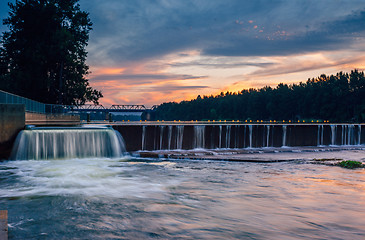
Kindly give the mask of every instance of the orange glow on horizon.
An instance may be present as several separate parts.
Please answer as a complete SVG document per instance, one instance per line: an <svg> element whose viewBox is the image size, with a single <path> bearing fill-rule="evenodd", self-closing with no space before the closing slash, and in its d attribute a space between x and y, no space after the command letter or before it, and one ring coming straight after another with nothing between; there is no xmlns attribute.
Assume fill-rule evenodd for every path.
<svg viewBox="0 0 365 240"><path fill-rule="evenodd" d="M159 59L130 63L125 67L91 67L92 72L91 76L98 80L90 81L91 86L103 92L104 98L100 99L100 103L104 105L121 104L142 104L148 106L157 105L166 102L179 102L184 100L188 101L197 98L198 95L202 96L218 95L222 92L240 92L245 89L260 88L267 86L275 87L280 83L288 84L304 82L309 78L315 78L322 74L331 75L341 71L348 72L354 69L365 70L365 57L359 54L338 51L330 52L320 52L290 56L257 57L253 59L249 57L210 57L202 55L199 51L189 51L167 55ZM109 80L101 80L104 75ZM115 76L115 79L107 75Z"/></svg>

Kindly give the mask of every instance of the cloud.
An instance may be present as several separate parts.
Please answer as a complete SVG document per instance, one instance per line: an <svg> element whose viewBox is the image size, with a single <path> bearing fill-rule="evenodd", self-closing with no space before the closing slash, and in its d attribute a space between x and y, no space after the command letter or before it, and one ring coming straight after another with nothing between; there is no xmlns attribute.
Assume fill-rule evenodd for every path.
<svg viewBox="0 0 365 240"><path fill-rule="evenodd" d="M349 1L317 0L298 1L288 0L244 0L187 0L181 1L151 0L80 0L81 9L90 13L93 29L90 33L87 62L92 72L89 77L92 86L103 91L105 97L101 102L110 103L120 103L125 102L141 104L158 103L165 101L184 99L201 94L210 94L236 82L245 82L244 86L254 87L271 78L280 78L293 73L310 74L304 78L316 76L317 72L330 68L334 71L342 67L358 66L364 68L363 60L365 29L365 3L357 0ZM1 6L6 5L1 1L0 14L4 19L7 15ZM353 53L353 56L342 57L342 53ZM333 51L339 54L333 57L328 57ZM305 56L318 55L308 59Z"/></svg>
<svg viewBox="0 0 365 240"><path fill-rule="evenodd" d="M191 66L195 67L214 68L214 69L221 68L225 69L226 68L240 68L249 66L260 67L266 67L271 65L275 63L269 62L251 62L233 61L230 59L224 58L226 59L218 60L202 60L198 60L187 62L179 62L168 64L172 67L191 67Z"/></svg>
<svg viewBox="0 0 365 240"><path fill-rule="evenodd" d="M187 90L197 90L207 88L209 88L209 86L198 85L192 86L179 85L175 84L165 84L160 86L156 86L149 88L150 91L154 91L164 93L169 93L174 91Z"/></svg>
<svg viewBox="0 0 365 240"><path fill-rule="evenodd" d="M273 1L266 0L248 1L231 0L226 2L206 0L168 1L158 0L154 1L140 0L127 1L97 0L80 0L81 6L90 12L90 16L94 24L94 29L91 33L89 52L91 64L102 64L123 63L160 58L170 53L192 50L200 50L203 55L214 56L281 56L342 48L346 48L353 40L354 35L362 34L364 30L364 4L360 4L356 1L332 1L328 0L318 1L293 1L289 0Z"/></svg>
<svg viewBox="0 0 365 240"><path fill-rule="evenodd" d="M140 84L148 83L157 82L164 80L185 80L202 79L208 77L206 76L196 76L185 74L187 75L169 74L101 74L99 75L95 75L90 78L90 80L95 81L97 81L118 80L120 82L125 82L125 80L130 81L138 82Z"/></svg>
<svg viewBox="0 0 365 240"><path fill-rule="evenodd" d="M257 70L247 75L248 76L253 76L257 77L262 76L268 76L283 75L293 73L297 73L301 72L312 71L320 69L324 69L338 66L353 65L359 62L365 62L365 56L356 56L348 57L337 59L330 59L319 56L313 56L312 59L305 59L305 57L292 57L281 60L281 62L276 64L271 67L266 68ZM316 77L314 76L307 76L310 77Z"/></svg>

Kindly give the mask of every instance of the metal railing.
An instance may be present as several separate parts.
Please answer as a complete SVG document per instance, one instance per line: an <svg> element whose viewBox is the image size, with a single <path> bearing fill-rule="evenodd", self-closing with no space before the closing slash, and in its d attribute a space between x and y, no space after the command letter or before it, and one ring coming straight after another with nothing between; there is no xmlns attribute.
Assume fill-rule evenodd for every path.
<svg viewBox="0 0 365 240"><path fill-rule="evenodd" d="M64 105L50 104L46 104L26 98L13 94L0 90L0 103L11 104L24 104L25 106L25 111L28 112L34 113L53 114L68 114L73 115L72 110L75 106Z"/></svg>
<svg viewBox="0 0 365 240"><path fill-rule="evenodd" d="M155 109L155 105L151 109L147 109L144 105L113 105L109 108L106 108L101 105L93 105L87 104L79 106L68 105L46 104L23 97L0 90L0 103L11 104L24 104L26 112L36 113L51 114L68 114L72 115L87 111L104 112L142 112Z"/></svg>
<svg viewBox="0 0 365 240"><path fill-rule="evenodd" d="M42 113L46 113L46 104L45 104L32 100L22 97L18 96L14 94L8 93L0 90L0 103L13 104L24 104L25 106L25 110L28 112Z"/></svg>

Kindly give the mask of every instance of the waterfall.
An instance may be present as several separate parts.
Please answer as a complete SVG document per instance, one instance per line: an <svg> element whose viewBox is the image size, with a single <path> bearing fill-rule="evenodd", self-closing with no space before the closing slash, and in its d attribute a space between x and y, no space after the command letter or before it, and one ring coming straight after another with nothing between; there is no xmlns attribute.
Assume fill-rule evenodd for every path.
<svg viewBox="0 0 365 240"><path fill-rule="evenodd" d="M246 126L244 126L244 130L243 139L243 146L245 149L246 145Z"/></svg>
<svg viewBox="0 0 365 240"><path fill-rule="evenodd" d="M266 128L267 132L266 133L266 147L269 147L270 131L270 125L267 125Z"/></svg>
<svg viewBox="0 0 365 240"><path fill-rule="evenodd" d="M349 145L354 145L356 144L355 137L355 126L354 124L350 124L348 128L348 141Z"/></svg>
<svg viewBox="0 0 365 240"><path fill-rule="evenodd" d="M358 128L358 134L357 145L361 145L361 126L359 123Z"/></svg>
<svg viewBox="0 0 365 240"><path fill-rule="evenodd" d="M322 146L323 144L323 125L318 125L317 140L317 146Z"/></svg>
<svg viewBox="0 0 365 240"><path fill-rule="evenodd" d="M176 127L177 131L176 142L176 149L182 149L183 140L184 126L182 125L183 126L178 126Z"/></svg>
<svg viewBox="0 0 365 240"><path fill-rule="evenodd" d="M222 125L219 125L219 143L218 148L222 148Z"/></svg>
<svg viewBox="0 0 365 240"><path fill-rule="evenodd" d="M226 140L225 138L226 142L226 148L230 148L231 132L231 125L226 125Z"/></svg>
<svg viewBox="0 0 365 240"><path fill-rule="evenodd" d="M165 126L160 126L160 130L159 145L159 149L162 150L163 144L163 134Z"/></svg>
<svg viewBox="0 0 365 240"><path fill-rule="evenodd" d="M146 138L145 140L146 130L146 126L143 126L142 129L142 138L141 147L142 149L140 150L145 150L145 144Z"/></svg>
<svg viewBox="0 0 365 240"><path fill-rule="evenodd" d="M111 158L121 157L125 151L124 141L119 132L107 127L103 128L91 128L87 127L69 128L42 127L36 128L37 127L21 131L18 136L13 148L11 159L20 160L37 160L60 159L85 158L100 158L104 157Z"/></svg>
<svg viewBox="0 0 365 240"><path fill-rule="evenodd" d="M248 126L249 128L249 147L252 148L252 136L253 138L252 133L252 127L254 126L250 125Z"/></svg>
<svg viewBox="0 0 365 240"><path fill-rule="evenodd" d="M172 149L171 148L172 136L172 127L170 124L168 127L168 150Z"/></svg>
<svg viewBox="0 0 365 240"><path fill-rule="evenodd" d="M238 146L238 135L239 137L238 133L239 127L236 125L234 128L234 132L235 136L234 141L234 148L237 148Z"/></svg>
<svg viewBox="0 0 365 240"><path fill-rule="evenodd" d="M336 135L337 125L330 125L331 129L331 145L336 145Z"/></svg>
<svg viewBox="0 0 365 240"><path fill-rule="evenodd" d="M282 145L283 147L286 146L286 141L287 131L287 127L288 126L284 125L282 127L283 132Z"/></svg>
<svg viewBox="0 0 365 240"><path fill-rule="evenodd" d="M197 125L199 126L194 126L194 139L193 148L204 148L205 146L205 125Z"/></svg>
<svg viewBox="0 0 365 240"><path fill-rule="evenodd" d="M346 126L345 125L341 125L341 145L345 145L345 140L346 134L345 136L346 133L345 128Z"/></svg>

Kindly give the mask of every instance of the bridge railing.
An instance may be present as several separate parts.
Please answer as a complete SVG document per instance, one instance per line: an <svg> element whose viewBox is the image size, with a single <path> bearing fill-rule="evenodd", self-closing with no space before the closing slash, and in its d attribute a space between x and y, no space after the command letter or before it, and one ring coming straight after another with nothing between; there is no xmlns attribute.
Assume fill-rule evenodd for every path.
<svg viewBox="0 0 365 240"><path fill-rule="evenodd" d="M22 97L18 96L14 94L8 93L0 90L0 103L13 104L24 104L25 106L25 110L28 112L42 113L46 113L46 108L45 104L32 100Z"/></svg>
<svg viewBox="0 0 365 240"><path fill-rule="evenodd" d="M13 104L24 104L26 112L38 113L49 114L72 114L70 115L76 114L80 112L90 111L101 112L124 112L122 111L129 112L143 112L149 110L143 105L113 105L109 108L105 108L104 106L100 105L96 105L88 104L77 106L68 105L46 104L39 102L23 97L0 90L0 103ZM150 109L154 110L155 106Z"/></svg>
<svg viewBox="0 0 365 240"><path fill-rule="evenodd" d="M25 106L25 111L28 112L34 113L53 114L69 114L73 106L63 105L50 104L46 104L26 98L0 90L0 103L11 104L24 104Z"/></svg>

